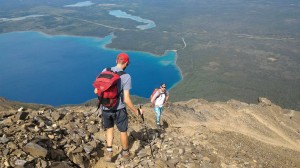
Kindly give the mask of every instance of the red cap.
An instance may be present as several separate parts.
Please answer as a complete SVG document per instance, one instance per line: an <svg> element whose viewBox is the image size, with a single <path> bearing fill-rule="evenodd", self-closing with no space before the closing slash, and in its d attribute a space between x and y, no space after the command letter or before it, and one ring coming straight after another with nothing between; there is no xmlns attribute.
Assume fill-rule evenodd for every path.
<svg viewBox="0 0 300 168"><path fill-rule="evenodd" d="M127 63L128 62L129 64L129 56L125 53L121 53L119 54L118 54L117 58L117 62Z"/></svg>

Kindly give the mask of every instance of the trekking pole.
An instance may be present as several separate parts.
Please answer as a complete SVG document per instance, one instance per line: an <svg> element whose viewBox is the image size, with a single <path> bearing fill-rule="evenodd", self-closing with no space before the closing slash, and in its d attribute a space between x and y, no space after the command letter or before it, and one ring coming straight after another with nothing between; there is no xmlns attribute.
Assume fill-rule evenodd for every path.
<svg viewBox="0 0 300 168"><path fill-rule="evenodd" d="M139 109L143 108L142 107L142 105L139 105L139 107L138 112L142 119L142 122L144 127L146 131L146 134L148 142L149 143L151 152L152 158L154 158L152 147L149 137L148 131L147 127L145 123L143 113L142 115Z"/></svg>

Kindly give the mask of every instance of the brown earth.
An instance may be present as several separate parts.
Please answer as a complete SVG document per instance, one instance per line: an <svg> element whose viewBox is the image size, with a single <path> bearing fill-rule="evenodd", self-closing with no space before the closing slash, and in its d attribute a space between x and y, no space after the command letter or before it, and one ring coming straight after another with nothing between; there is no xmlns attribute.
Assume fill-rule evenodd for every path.
<svg viewBox="0 0 300 168"><path fill-rule="evenodd" d="M135 156L128 160L124 160L117 154L121 150L119 138L119 133L115 131L113 163L108 163L103 160L105 141L105 132L99 128L98 132L90 133L93 138L79 141L76 145L71 143L62 147L69 159L63 162L70 167L91 167L95 168L114 167L232 167L300 167L300 112L292 110L284 109L272 103L268 99L260 98L258 104L248 104L234 100L226 102L211 102L201 99L194 99L189 101L169 103L165 107L162 120L164 129L155 129L155 115L150 104L145 104L143 107L146 126L150 141L149 145L146 130L140 118L129 112L130 121L129 128L130 152ZM31 113L51 108L55 111L63 113L69 113L75 117L73 122L68 123L66 117L54 122L61 128L65 128L72 129L66 125L76 125L80 128L84 129L83 125L90 125L85 120L93 121L94 107L88 106L79 106L55 108L38 105L37 106L31 105L21 104ZM6 129L12 126L4 125L4 122L10 117L14 116L18 108L20 108L20 104L1 99L0 104L0 127ZM70 153L74 154L81 145L84 146L92 141L97 142L97 148L92 149L97 153L88 156L82 149L80 155L84 158L89 158L86 164L78 163L75 157L71 157ZM22 148L9 150L4 157L4 151L8 146L8 142L0 142L1 157L2 155L1 167L9 167L5 161L10 160L12 167L16 159L21 160L23 155L14 156L14 150L22 150ZM57 160L53 161L47 156L40 156L29 161L27 157L22 159L28 161L24 166L33 165L36 167L55 167ZM82 120L76 120L79 113L83 113ZM72 145L78 148L72 152L68 147ZM7 134L1 129L0 136ZM13 137L9 137L10 142L18 142L13 140ZM12 115L2 115L9 112ZM25 119L25 122L30 121L30 115L29 119ZM153 158L151 155L151 147L153 152ZM27 139L29 143L33 139ZM25 146L25 144L19 144L19 146ZM100 127L99 123L96 127ZM55 144L58 142L51 142Z"/></svg>
<svg viewBox="0 0 300 168"><path fill-rule="evenodd" d="M170 104L164 109L163 119L168 126L165 130L167 135L176 132L175 136L171 136L168 138L180 139L184 138L188 140L197 140L203 151L201 153L209 159L211 167L300 167L300 121L299 119L300 113L292 110L283 109L273 104L266 104L261 103L258 105L252 104L248 104L233 100L226 102L208 102L204 100L197 99L184 102L179 102ZM154 128L154 120L155 116L148 104L144 106L145 116L148 126ZM94 167L109 167L115 165L107 165L100 159ZM206 167L200 164L195 167ZM119 144L118 138L116 141Z"/></svg>

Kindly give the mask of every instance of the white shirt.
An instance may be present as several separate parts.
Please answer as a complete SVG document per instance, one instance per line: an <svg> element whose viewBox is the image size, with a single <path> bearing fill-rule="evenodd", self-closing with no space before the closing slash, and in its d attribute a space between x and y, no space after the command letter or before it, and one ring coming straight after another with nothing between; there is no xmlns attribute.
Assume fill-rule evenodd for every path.
<svg viewBox="0 0 300 168"><path fill-rule="evenodd" d="M160 107L162 107L165 101L166 97L169 93L167 90L164 94L161 90L160 88L158 91L157 90L153 97L157 98L154 100L154 105Z"/></svg>

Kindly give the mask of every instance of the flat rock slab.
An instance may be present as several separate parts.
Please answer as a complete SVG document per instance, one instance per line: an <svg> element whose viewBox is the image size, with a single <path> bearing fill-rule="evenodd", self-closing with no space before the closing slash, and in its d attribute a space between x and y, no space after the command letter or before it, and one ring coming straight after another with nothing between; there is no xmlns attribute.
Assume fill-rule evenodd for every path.
<svg viewBox="0 0 300 168"><path fill-rule="evenodd" d="M23 148L24 151L35 157L46 157L48 151L44 148L37 144L33 143L30 143L26 144Z"/></svg>

